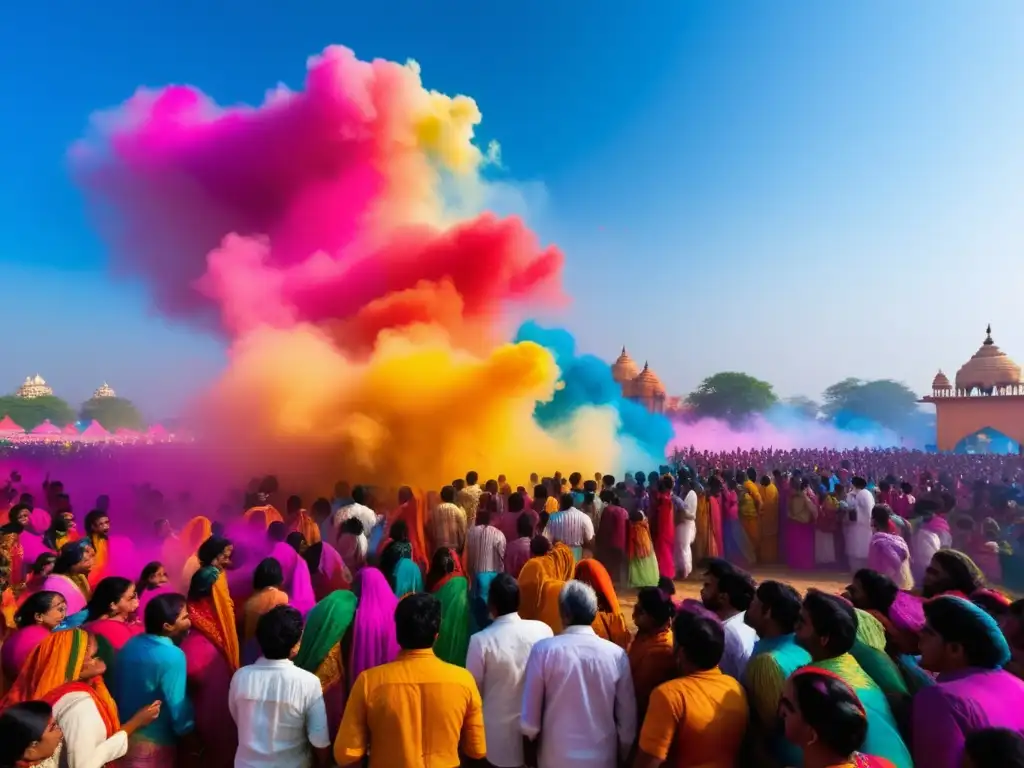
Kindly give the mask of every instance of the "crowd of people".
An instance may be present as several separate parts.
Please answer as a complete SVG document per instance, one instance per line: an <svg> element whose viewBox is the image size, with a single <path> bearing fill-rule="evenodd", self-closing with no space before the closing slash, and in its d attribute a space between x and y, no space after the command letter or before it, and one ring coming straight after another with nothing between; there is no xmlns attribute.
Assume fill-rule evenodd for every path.
<svg viewBox="0 0 1024 768"><path fill-rule="evenodd" d="M14 473L4 490L7 523L0 528L0 574L4 620L0 627L0 767L21 766L314 766L680 767L721 768L740 766L999 768L1024 764L1024 601L1012 601L1022 464L1019 457L940 456L903 451L761 451L711 455L691 449L654 473L537 476L515 488L503 475L482 483L474 471L435 492L337 484L332 495L306 505L271 477L254 480L235 506L209 518L144 488L134 509L118 510L102 495L80 523L63 482L47 479L39 494ZM843 595L754 577L760 566L784 566L801 573L820 568L851 574ZM703 581L699 599L676 599L676 581L696 575ZM148 536L118 536L119 524L147 519ZM619 599L626 589L636 600L629 616Z"/></svg>

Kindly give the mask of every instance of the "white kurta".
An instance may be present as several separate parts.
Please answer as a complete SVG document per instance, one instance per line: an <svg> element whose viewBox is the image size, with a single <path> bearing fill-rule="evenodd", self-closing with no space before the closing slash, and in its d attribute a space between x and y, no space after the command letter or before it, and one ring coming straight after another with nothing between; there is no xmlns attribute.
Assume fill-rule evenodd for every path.
<svg viewBox="0 0 1024 768"><path fill-rule="evenodd" d="M72 692L58 699L53 708L54 718L62 729L64 736L62 744L51 758L38 764L44 768L99 768L124 756L128 747L128 738L125 730L120 730L108 739L105 726L92 696L84 692Z"/></svg>

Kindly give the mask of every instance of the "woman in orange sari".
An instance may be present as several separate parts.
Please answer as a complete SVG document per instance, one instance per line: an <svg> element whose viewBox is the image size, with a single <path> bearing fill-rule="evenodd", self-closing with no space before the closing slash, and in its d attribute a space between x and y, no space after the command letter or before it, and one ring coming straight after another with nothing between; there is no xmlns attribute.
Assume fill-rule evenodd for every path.
<svg viewBox="0 0 1024 768"><path fill-rule="evenodd" d="M187 610L193 629L181 643L187 664L187 690L195 711L195 731L203 749L203 763L206 768L231 768L238 744L237 728L231 719L224 716L228 703L228 694L232 676L239 667L239 646L233 606L226 605L218 585L225 579L220 569L212 565L205 565L193 576L188 595Z"/></svg>
<svg viewBox="0 0 1024 768"><path fill-rule="evenodd" d="M573 578L575 563L572 552L564 543L558 542L545 554L533 557L523 566L518 579L521 595L520 616L525 619L539 620L547 623L556 634L563 630L559 610L559 594L564 583Z"/></svg>
<svg viewBox="0 0 1024 768"><path fill-rule="evenodd" d="M163 555L172 574L181 573L181 585L187 591L191 582L192 577L201 566L198 559L198 551L200 546L213 535L211 522L206 516L197 516L188 521L181 531L180 536L175 543L179 546L172 548L177 551L165 551Z"/></svg>
<svg viewBox="0 0 1024 768"><path fill-rule="evenodd" d="M65 736L54 764L73 766L87 758L93 765L105 765L125 756L128 746L128 735L153 722L159 714L159 704L155 703L143 708L122 726L119 719L117 707L102 678L107 667L99 657L96 639L83 630L75 629L49 634L30 655L13 686L0 704L0 712L13 705L34 700L44 701L53 708L53 716Z"/></svg>
<svg viewBox="0 0 1024 768"><path fill-rule="evenodd" d="M584 559L575 566L575 579L583 582L594 588L598 601L598 613L592 626L597 635L616 644L625 649L629 646L631 637L609 574L601 563L593 559Z"/></svg>
<svg viewBox="0 0 1024 768"><path fill-rule="evenodd" d="M266 493L256 493L254 500L254 504L245 511L243 518L246 525L265 530L274 522L283 522L283 518L279 511L269 502L269 495Z"/></svg>

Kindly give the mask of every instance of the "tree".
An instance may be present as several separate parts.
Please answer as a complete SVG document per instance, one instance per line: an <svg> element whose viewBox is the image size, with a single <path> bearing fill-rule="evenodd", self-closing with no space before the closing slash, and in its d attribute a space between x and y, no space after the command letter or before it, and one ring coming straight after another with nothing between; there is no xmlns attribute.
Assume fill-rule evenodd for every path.
<svg viewBox="0 0 1024 768"><path fill-rule="evenodd" d="M127 399L118 397L102 397L89 399L82 405L79 416L82 422L98 421L103 427L109 431L120 429L129 429L137 431L144 429L146 425L144 418L131 401Z"/></svg>
<svg viewBox="0 0 1024 768"><path fill-rule="evenodd" d="M828 418L841 427L854 419L867 419L889 429L897 431L912 425L918 417L917 394L905 385L897 381L886 379L867 381L854 378L848 378L825 389L823 411Z"/></svg>
<svg viewBox="0 0 1024 768"><path fill-rule="evenodd" d="M788 398L783 402L798 415L809 420L817 420L821 409L819 404L811 398L801 395Z"/></svg>
<svg viewBox="0 0 1024 768"><path fill-rule="evenodd" d="M32 398L21 398L14 396L6 396L0 397L0 419L7 415L22 428L30 431L47 420L56 425L62 427L75 421L75 413L73 408L61 398L51 395Z"/></svg>
<svg viewBox="0 0 1024 768"><path fill-rule="evenodd" d="M743 373L735 372L721 372L706 378L687 399L695 416L722 419L734 423L741 422L753 414L763 413L779 401L770 384Z"/></svg>

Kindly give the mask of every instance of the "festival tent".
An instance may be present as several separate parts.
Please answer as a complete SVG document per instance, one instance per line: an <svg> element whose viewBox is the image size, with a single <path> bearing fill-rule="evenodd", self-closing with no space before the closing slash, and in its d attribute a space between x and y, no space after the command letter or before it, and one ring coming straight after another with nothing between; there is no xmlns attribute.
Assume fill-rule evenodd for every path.
<svg viewBox="0 0 1024 768"><path fill-rule="evenodd" d="M79 437L79 431L74 423L70 423L62 429L62 434L66 436L70 436Z"/></svg>
<svg viewBox="0 0 1024 768"><path fill-rule="evenodd" d="M81 432L80 437L87 439L104 439L110 436L110 434L98 421L94 420Z"/></svg>
<svg viewBox="0 0 1024 768"><path fill-rule="evenodd" d="M0 419L0 435L24 434L25 430L14 422L12 418L9 415L5 415L1 421Z"/></svg>
<svg viewBox="0 0 1024 768"><path fill-rule="evenodd" d="M160 424L155 424L149 428L146 434L149 438L158 440L168 438L168 431Z"/></svg>
<svg viewBox="0 0 1024 768"><path fill-rule="evenodd" d="M46 436L56 436L62 434L62 428L59 427L53 424L47 419L31 431L31 435Z"/></svg>

